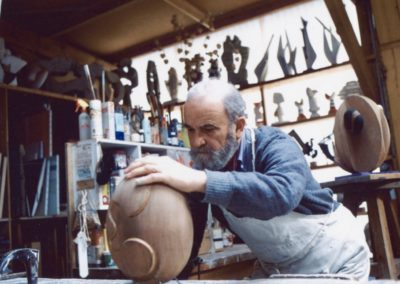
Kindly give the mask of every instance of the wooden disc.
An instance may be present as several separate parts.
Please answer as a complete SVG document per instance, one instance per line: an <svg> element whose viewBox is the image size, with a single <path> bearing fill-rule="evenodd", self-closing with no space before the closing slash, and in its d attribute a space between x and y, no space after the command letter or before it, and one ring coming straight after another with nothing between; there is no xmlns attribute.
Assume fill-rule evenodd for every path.
<svg viewBox="0 0 400 284"><path fill-rule="evenodd" d="M134 180L124 180L119 184L110 204L106 221L106 227L108 234L108 242L112 256L116 264L126 276L136 281L167 281L176 277L186 265L191 252L193 240L193 227L192 218L185 197L177 191L164 185L136 186Z"/></svg>
<svg viewBox="0 0 400 284"><path fill-rule="evenodd" d="M334 129L335 153L335 160L337 164L347 171L352 172L367 172L372 171L380 166L386 158L389 150L390 142L390 133L387 121L382 108L369 98L359 95L351 95L347 97L338 110L335 119ZM359 132L351 130L351 128L345 126L345 114L355 110L363 122Z"/></svg>

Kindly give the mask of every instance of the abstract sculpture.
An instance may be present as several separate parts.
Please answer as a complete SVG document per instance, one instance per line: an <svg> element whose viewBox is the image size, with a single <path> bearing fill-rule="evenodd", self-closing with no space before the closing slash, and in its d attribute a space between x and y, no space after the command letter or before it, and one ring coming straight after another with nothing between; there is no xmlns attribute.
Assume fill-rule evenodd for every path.
<svg viewBox="0 0 400 284"><path fill-rule="evenodd" d="M297 74L296 65L295 67L296 48L292 49L289 40L287 33L286 34L286 43L285 47L283 47L282 40L282 36L280 36L277 55L278 61L285 76L289 76ZM286 60L285 53L287 49L289 53L289 61Z"/></svg>
<svg viewBox="0 0 400 284"><path fill-rule="evenodd" d="M162 106L160 100L160 96L159 81L156 66L154 62L154 61L149 60L148 63L146 72L147 78L147 83L148 91L146 95L148 101L151 108L152 117L156 119L157 118L161 118L163 115L163 111Z"/></svg>
<svg viewBox="0 0 400 284"><path fill-rule="evenodd" d="M337 56L341 43L333 33L331 28L327 28L325 24L320 20L316 17L316 18L322 26L323 27L324 45L324 52L327 58L332 65L338 64L337 63ZM330 44L328 43L328 39L326 34L327 32L330 36Z"/></svg>
<svg viewBox="0 0 400 284"><path fill-rule="evenodd" d="M168 81L165 81L165 83L171 99L173 101L177 101L178 85L180 85L180 82L178 82L178 78L177 73L175 68L171 67L168 72Z"/></svg>
<svg viewBox="0 0 400 284"><path fill-rule="evenodd" d="M390 133L389 126L382 108L369 98L361 95L349 95L343 102L336 113L333 133L335 142L335 160L337 164L347 171L352 172L366 172L373 171L382 164L387 157L390 144Z"/></svg>
<svg viewBox="0 0 400 284"><path fill-rule="evenodd" d="M247 72L246 67L248 59L249 53L249 48L241 45L240 39L236 35L232 40L228 35L223 45L224 50L221 58L224 65L227 71L228 75L228 81L235 85L244 86L248 84L247 77ZM240 55L241 59L240 65L237 72L235 73L234 53Z"/></svg>
<svg viewBox="0 0 400 284"><path fill-rule="evenodd" d="M256 74L258 81L258 82L262 82L266 80L267 73L268 69L268 67L269 49L270 47L273 39L273 35L272 35L269 42L266 50L263 57L256 67L254 71L255 75Z"/></svg>
<svg viewBox="0 0 400 284"><path fill-rule="evenodd" d="M307 69L307 70L311 70L312 68L312 66L316 58L316 53L311 45L307 30L307 24L308 22L302 18L301 18L303 26L303 27L301 30L304 42L303 51L305 58Z"/></svg>

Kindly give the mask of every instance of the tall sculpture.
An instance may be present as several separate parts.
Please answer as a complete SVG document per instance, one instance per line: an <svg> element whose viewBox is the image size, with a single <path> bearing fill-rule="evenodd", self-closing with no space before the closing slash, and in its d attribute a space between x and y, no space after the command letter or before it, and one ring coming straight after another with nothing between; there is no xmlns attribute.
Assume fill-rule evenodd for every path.
<svg viewBox="0 0 400 284"><path fill-rule="evenodd" d="M163 115L163 111L162 106L160 100L160 96L159 81L156 66L154 61L149 60L148 63L146 73L147 79L147 83L148 91L146 95L151 108L152 117L160 119Z"/></svg>
<svg viewBox="0 0 400 284"><path fill-rule="evenodd" d="M286 43L285 47L283 47L282 40L282 36L280 36L278 50L277 56L278 60L279 63L285 76L289 76L297 74L296 65L295 67L296 48L292 49L287 33L286 34ZM286 48L289 52L289 61L287 61L285 56Z"/></svg>
<svg viewBox="0 0 400 284"><path fill-rule="evenodd" d="M331 28L329 28L320 20L316 17L316 18L323 28L324 44L324 52L327 58L332 65L337 64L337 56L341 43L333 33ZM327 32L329 35L329 40L327 37ZM330 41L330 44L327 42Z"/></svg>
<svg viewBox="0 0 400 284"><path fill-rule="evenodd" d="M269 49L271 45L274 35L272 35L270 39L266 50L263 57L256 67L254 71L255 75L256 74L258 81L258 82L262 82L266 80L267 73L268 69L268 63L269 53Z"/></svg>
<svg viewBox="0 0 400 284"><path fill-rule="evenodd" d="M307 30L307 26L308 22L302 18L301 18L303 26L303 27L301 30L304 42L303 51L305 58L307 69L307 70L311 70L312 68L312 66L316 58L316 53L311 45Z"/></svg>

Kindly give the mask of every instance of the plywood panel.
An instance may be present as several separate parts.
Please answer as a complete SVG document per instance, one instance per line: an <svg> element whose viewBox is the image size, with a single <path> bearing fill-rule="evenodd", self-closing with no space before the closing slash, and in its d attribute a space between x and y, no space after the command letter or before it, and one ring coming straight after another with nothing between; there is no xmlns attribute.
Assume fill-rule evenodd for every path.
<svg viewBox="0 0 400 284"><path fill-rule="evenodd" d="M380 44L385 44L400 40L400 13L399 0L371 0L371 3L376 24L376 28L378 33L378 39Z"/></svg>
<svg viewBox="0 0 400 284"><path fill-rule="evenodd" d="M387 97L389 108L389 119L391 130L392 138L395 148L397 152L396 159L397 168L400 167L399 161L400 141L400 113L397 109L399 108L400 104L400 47L395 47L397 48L388 49L381 52L382 60L387 72L386 74Z"/></svg>

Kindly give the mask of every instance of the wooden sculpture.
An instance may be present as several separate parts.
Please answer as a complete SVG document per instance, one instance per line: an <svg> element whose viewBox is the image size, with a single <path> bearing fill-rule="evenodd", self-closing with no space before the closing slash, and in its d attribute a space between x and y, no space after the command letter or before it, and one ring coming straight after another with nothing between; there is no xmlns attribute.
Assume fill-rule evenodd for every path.
<svg viewBox="0 0 400 284"><path fill-rule="evenodd" d="M347 171L352 172L367 172L372 171L380 166L386 158L389 150L390 142L390 131L382 108L369 98L359 95L349 95L339 108L336 114L334 128L335 152L335 160L337 164Z"/></svg>
<svg viewBox="0 0 400 284"><path fill-rule="evenodd" d="M179 274L189 259L193 241L193 225L191 215L184 196L177 191L164 185L136 186L134 179L121 181L111 201L107 216L106 227L108 234L108 242L111 254L116 264L126 276L136 281L157 282L171 280Z"/></svg>

